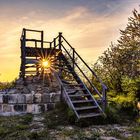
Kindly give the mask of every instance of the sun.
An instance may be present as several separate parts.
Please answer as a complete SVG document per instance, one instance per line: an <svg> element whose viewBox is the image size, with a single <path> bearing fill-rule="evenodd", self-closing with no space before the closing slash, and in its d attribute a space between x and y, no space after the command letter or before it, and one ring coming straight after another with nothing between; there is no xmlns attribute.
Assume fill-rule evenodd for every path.
<svg viewBox="0 0 140 140"><path fill-rule="evenodd" d="M51 62L49 60L45 59L43 59L42 62L42 67L45 68L50 68L51 64Z"/></svg>

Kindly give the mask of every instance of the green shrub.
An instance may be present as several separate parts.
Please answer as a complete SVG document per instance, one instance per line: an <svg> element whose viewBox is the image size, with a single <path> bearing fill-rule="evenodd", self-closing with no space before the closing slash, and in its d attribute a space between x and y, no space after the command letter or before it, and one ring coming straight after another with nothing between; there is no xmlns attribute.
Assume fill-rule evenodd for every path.
<svg viewBox="0 0 140 140"><path fill-rule="evenodd" d="M115 104L110 104L112 105L108 105L108 106L105 111L105 112L107 116L106 120L104 120L108 123L116 123L120 122L120 117L119 110L116 105L115 107Z"/></svg>
<svg viewBox="0 0 140 140"><path fill-rule="evenodd" d="M98 140L100 137L100 132L98 131L94 131L92 134L91 138L94 140Z"/></svg>
<svg viewBox="0 0 140 140"><path fill-rule="evenodd" d="M5 83L0 82L0 90L2 90L12 88L16 85L15 84L16 79L11 82L3 82Z"/></svg>
<svg viewBox="0 0 140 140"><path fill-rule="evenodd" d="M23 117L21 121L22 124L28 124L32 121L33 117L33 115L32 114L28 114L24 116Z"/></svg>
<svg viewBox="0 0 140 140"><path fill-rule="evenodd" d="M74 123L76 119L76 118L75 114L73 110L69 108L67 108L67 117L69 122Z"/></svg>
<svg viewBox="0 0 140 140"><path fill-rule="evenodd" d="M16 127L17 130L24 130L29 128L29 125L18 124Z"/></svg>

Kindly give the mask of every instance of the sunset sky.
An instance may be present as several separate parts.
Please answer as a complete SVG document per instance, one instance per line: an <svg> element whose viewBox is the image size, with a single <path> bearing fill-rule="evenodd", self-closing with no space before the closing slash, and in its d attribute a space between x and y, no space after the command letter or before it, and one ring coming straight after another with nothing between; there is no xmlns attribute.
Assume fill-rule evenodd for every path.
<svg viewBox="0 0 140 140"><path fill-rule="evenodd" d="M135 7L135 9L140 10L139 6L140 0L0 0L0 81L10 81L17 77L19 72L20 62L20 37L22 28L26 28L44 30L46 40L50 40L58 34L58 32L63 32L63 34L72 45L78 52L90 65L94 63L98 58L98 56L102 55L103 51L107 49L111 41L115 42L119 37L119 29L124 29L127 23L128 17L132 16L132 11Z"/></svg>

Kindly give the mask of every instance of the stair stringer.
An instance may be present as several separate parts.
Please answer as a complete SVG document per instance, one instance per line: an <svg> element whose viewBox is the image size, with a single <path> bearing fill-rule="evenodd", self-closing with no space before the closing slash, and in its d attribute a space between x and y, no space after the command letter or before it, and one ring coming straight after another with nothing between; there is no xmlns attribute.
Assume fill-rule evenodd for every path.
<svg viewBox="0 0 140 140"><path fill-rule="evenodd" d="M65 67L66 65L69 71L73 76L73 77L77 77L75 79L78 84L83 84L81 85L85 88L86 94L87 92L90 96L90 97L98 108L101 113L105 116L105 114L103 110L98 103L87 87L80 78L74 70L72 66L70 64L66 57L61 53L61 57L60 55L61 60L65 63ZM63 83L61 79L61 78L62 77L57 74L55 74L58 81L61 87L62 91L63 95L64 94L63 96L65 100L68 105L74 112L78 119L80 119L80 118L76 110L75 109L75 108L72 102L71 101L71 100L67 92L66 93L66 89L64 87Z"/></svg>

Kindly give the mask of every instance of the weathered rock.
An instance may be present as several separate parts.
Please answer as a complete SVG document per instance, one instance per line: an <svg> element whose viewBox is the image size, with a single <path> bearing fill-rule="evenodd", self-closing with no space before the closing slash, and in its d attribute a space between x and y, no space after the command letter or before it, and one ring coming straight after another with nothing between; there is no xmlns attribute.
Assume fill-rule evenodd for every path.
<svg viewBox="0 0 140 140"><path fill-rule="evenodd" d="M41 113L55 108L55 104L60 101L60 95L58 91L59 90L57 83L52 79L52 81L50 81L47 79L46 78L44 82L42 79L42 77L32 76L30 76L25 79L25 83L22 78L20 78L16 81L16 85L14 89L6 89L4 93L5 94L0 94L0 105L1 103L0 112L1 112L0 114L6 115L26 113ZM56 91L58 92L51 92L50 94L50 91ZM4 113L3 111L4 108ZM5 105L6 104L8 105ZM10 111L12 112L9 112Z"/></svg>
<svg viewBox="0 0 140 140"><path fill-rule="evenodd" d="M9 97L8 95L3 95L3 103L8 103Z"/></svg>
<svg viewBox="0 0 140 140"><path fill-rule="evenodd" d="M30 92L33 91L37 90L36 89L36 87L32 84L28 84L27 87Z"/></svg>
<svg viewBox="0 0 140 140"><path fill-rule="evenodd" d="M26 94L26 103L29 104L33 103L33 95L31 94Z"/></svg>
<svg viewBox="0 0 140 140"><path fill-rule="evenodd" d="M0 91L0 94L7 94L7 92L5 91Z"/></svg>
<svg viewBox="0 0 140 140"><path fill-rule="evenodd" d="M19 90L23 90L24 86L25 85L16 85L16 89Z"/></svg>
<svg viewBox="0 0 140 140"><path fill-rule="evenodd" d="M42 88L37 88L36 91L42 93Z"/></svg>
<svg viewBox="0 0 140 140"><path fill-rule="evenodd" d="M21 104L17 105L19 104L15 105L14 106L14 110L18 112L25 112L27 109L27 105L23 104L24 105Z"/></svg>
<svg viewBox="0 0 140 140"><path fill-rule="evenodd" d="M3 103L3 94L0 94L0 103Z"/></svg>
<svg viewBox="0 0 140 140"><path fill-rule="evenodd" d="M41 85L37 85L37 88L42 88L42 86Z"/></svg>
<svg viewBox="0 0 140 140"><path fill-rule="evenodd" d="M25 84L24 83L23 79L21 78L20 78L16 80L16 84L21 85Z"/></svg>
<svg viewBox="0 0 140 140"><path fill-rule="evenodd" d="M40 110L39 106L37 105L39 104L33 104L32 108L33 106L33 112L34 114L38 114L41 113Z"/></svg>
<svg viewBox="0 0 140 140"><path fill-rule="evenodd" d="M41 113L45 112L45 108L44 104L40 104L39 106L40 112L43 112Z"/></svg>
<svg viewBox="0 0 140 140"><path fill-rule="evenodd" d="M38 93L34 95L34 103L41 103L41 97L42 97L40 93Z"/></svg>
<svg viewBox="0 0 140 140"><path fill-rule="evenodd" d="M31 91L31 94L34 95L35 93L35 91Z"/></svg>
<svg viewBox="0 0 140 140"><path fill-rule="evenodd" d="M114 137L113 137L109 136L111 137L107 136L101 136L101 139L104 140L120 140L116 138Z"/></svg>
<svg viewBox="0 0 140 140"><path fill-rule="evenodd" d="M51 102L50 98L50 94L46 93L45 92L42 96L42 101L43 103L47 103Z"/></svg>
<svg viewBox="0 0 140 140"><path fill-rule="evenodd" d="M43 93L49 93L49 87L45 87L41 90L43 90Z"/></svg>
<svg viewBox="0 0 140 140"><path fill-rule="evenodd" d="M0 113L3 112L3 107L2 109L3 105L1 103L0 106Z"/></svg>
<svg viewBox="0 0 140 140"><path fill-rule="evenodd" d="M50 110L54 109L55 108L55 104L54 103L50 103L47 105L47 109Z"/></svg>
<svg viewBox="0 0 140 140"><path fill-rule="evenodd" d="M9 96L8 99L8 103L13 103L11 104L16 103L17 103L17 98L18 94L9 94L11 95L7 95Z"/></svg>
<svg viewBox="0 0 140 140"><path fill-rule="evenodd" d="M33 105L31 104L27 104L27 111L26 109L27 113L32 113L33 111Z"/></svg>
<svg viewBox="0 0 140 140"><path fill-rule="evenodd" d="M26 103L26 96L22 94L18 94L17 97L17 103Z"/></svg>
<svg viewBox="0 0 140 140"><path fill-rule="evenodd" d="M8 94L15 94L16 93L16 89L10 89L8 92Z"/></svg>
<svg viewBox="0 0 140 140"><path fill-rule="evenodd" d="M60 100L60 93L57 93L53 92L51 93L50 94L50 102L59 102Z"/></svg>
<svg viewBox="0 0 140 140"><path fill-rule="evenodd" d="M30 92L26 86L25 86L22 91L24 94L28 94Z"/></svg>
<svg viewBox="0 0 140 140"><path fill-rule="evenodd" d="M3 112L12 112L12 106L7 104L4 104L3 107Z"/></svg>

